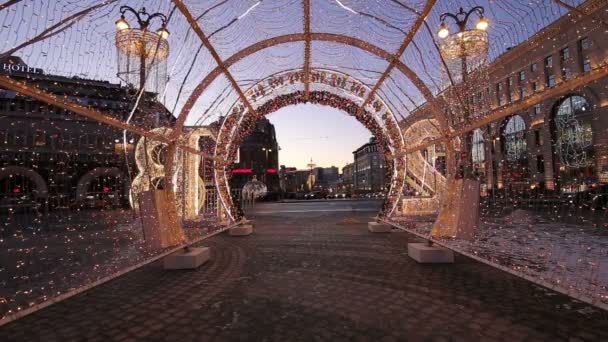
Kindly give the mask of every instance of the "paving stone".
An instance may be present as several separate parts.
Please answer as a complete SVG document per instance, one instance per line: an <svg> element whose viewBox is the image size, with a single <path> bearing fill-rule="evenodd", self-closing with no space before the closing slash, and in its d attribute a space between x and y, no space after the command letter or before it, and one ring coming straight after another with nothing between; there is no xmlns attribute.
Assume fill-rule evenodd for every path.
<svg viewBox="0 0 608 342"><path fill-rule="evenodd" d="M420 340L437 341L608 340L608 320L605 312L598 309L584 315L576 311L586 308L586 304L576 304L569 310L561 306L572 301L550 291L544 291L524 280L458 255L452 265L421 265L408 258L405 251L408 242L421 242L406 233L377 235L367 233L366 213L324 212L276 214L256 217L256 233L242 240L219 234L200 243L213 249L212 260L197 270L181 272L164 272L160 263L154 263L0 328L0 341L61 341L69 339L93 341L141 340L146 341L238 341L387 341ZM346 218L355 218L364 223L345 226L334 224Z"/></svg>

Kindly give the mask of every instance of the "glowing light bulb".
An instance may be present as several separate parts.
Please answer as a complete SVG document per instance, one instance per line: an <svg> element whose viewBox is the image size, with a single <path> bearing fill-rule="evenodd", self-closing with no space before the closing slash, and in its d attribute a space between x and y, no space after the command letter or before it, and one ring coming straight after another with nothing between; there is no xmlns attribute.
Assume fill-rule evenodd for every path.
<svg viewBox="0 0 608 342"><path fill-rule="evenodd" d="M444 23L442 23L438 32L438 36L443 39L444 38L446 38L449 34L449 30L448 26Z"/></svg>
<svg viewBox="0 0 608 342"><path fill-rule="evenodd" d="M484 17L482 16L479 21L476 25L476 28L479 30L484 30L484 31L488 28L489 24L488 20Z"/></svg>
<svg viewBox="0 0 608 342"><path fill-rule="evenodd" d="M160 29L155 32L162 38L166 40L170 34L168 30L166 28L162 27Z"/></svg>
<svg viewBox="0 0 608 342"><path fill-rule="evenodd" d="M119 20L117 20L115 24L117 29L117 30L121 31L122 30L129 29L130 27L128 23L125 19L123 15Z"/></svg>

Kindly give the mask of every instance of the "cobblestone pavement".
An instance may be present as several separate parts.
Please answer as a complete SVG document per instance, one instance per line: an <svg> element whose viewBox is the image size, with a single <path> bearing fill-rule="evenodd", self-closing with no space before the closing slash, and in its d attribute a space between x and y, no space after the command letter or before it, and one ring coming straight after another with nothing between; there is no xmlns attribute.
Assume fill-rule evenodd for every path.
<svg viewBox="0 0 608 342"><path fill-rule="evenodd" d="M37 312L0 328L0 341L67 341L76 340L99 341L209 341L396 341L400 340L459 341L503 340L508 341L608 341L608 314L462 256L457 256L455 265L421 265L406 257L406 243L417 239L406 233L371 234L365 224L374 213L358 207L351 212L352 204L263 204L257 208L262 214L255 215L256 233L247 237L232 237L222 234L200 243L212 247L212 261L195 271L164 271L159 263L154 263L72 298Z"/></svg>

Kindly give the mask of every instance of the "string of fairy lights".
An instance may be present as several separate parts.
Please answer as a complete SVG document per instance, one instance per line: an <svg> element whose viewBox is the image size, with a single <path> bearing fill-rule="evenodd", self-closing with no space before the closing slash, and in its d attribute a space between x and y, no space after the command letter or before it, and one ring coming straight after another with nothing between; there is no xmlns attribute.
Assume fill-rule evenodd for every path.
<svg viewBox="0 0 608 342"><path fill-rule="evenodd" d="M215 147L229 161L234 155L236 146L247 136L256 120L283 106L309 102L336 107L360 120L378 139L387 159L386 172L392 186L383 213L394 213L406 175L404 158L393 159L395 154L404 150L395 121L378 118L387 113L403 121L429 100L415 84L398 69L391 71L376 93L386 108L380 114L357 111L364 99L327 84L312 85L310 98L304 98L302 81L284 86L271 97L257 97L256 113L246 113L237 93L222 70L198 96L190 98L202 81L219 66L173 2L161 0L78 0L44 1L21 1L0 10L0 22L4 32L0 53L19 57L28 67L41 69L46 76L63 76L70 85L59 94L84 105L97 106L101 112L126 122L137 101L136 92L118 89L115 21L122 5L167 15L169 51L165 86L155 98L176 118L192 99L194 103L184 123L188 126L222 124L230 126L231 140L223 142L221 134ZM24 166L44 175L52 173L62 176L47 183L53 193L67 192L50 211L0 212L0 217L8 217L1 226L0 247L10 258L0 268L0 320L144 260L161 252L145 246L141 232L141 214L125 208L95 211L74 206L67 200L82 174L95 167L109 167L112 161L81 160L82 151L76 146L82 142L100 155L115 148L121 152L121 166L135 156L125 146L136 143L140 136L131 133L125 143L110 138L123 131L100 124L91 125L91 121L52 106L36 107L15 93L3 90L1 99L26 114L0 130L5 140L3 153L16 146L25 157L13 158L0 166ZM594 209L594 215L587 215L584 203L573 197L569 203L542 206L522 200L523 189L492 197L482 205L482 236L500 247L492 248L489 243L467 244L455 241L457 247L529 275L567 284L577 291L606 303L605 244L599 232L584 230L589 227L605 229L606 210ZM302 0L219 0L184 2L223 61L230 61L227 70L245 92L275 74L304 68L304 39L271 46L235 60L230 59L259 41L303 33L304 21ZM311 68L345 74L371 89L378 82L391 61L340 41L340 36L353 37L393 55L397 51L428 1L380 1L320 0L311 2L311 32L332 34L336 41L311 40ZM488 63L566 14L568 10L552 1L438 0L400 59L414 72L435 97L449 87L436 33L442 13L482 5L490 22ZM588 166L594 151L584 130L584 113L567 113L567 119L577 121L578 129L561 122L563 150L577 153L573 162L580 170ZM524 175L536 177L547 162L525 160L517 154L501 161L512 171L502 182L522 182L527 188L540 186L520 181ZM500 151L502 144L525 135L533 142L537 128L530 119L523 130L503 141L494 127L483 127L487 149ZM509 260L510 238L523 244L529 239L540 239L549 236L542 253L532 247L520 252L524 265ZM34 142L29 147L16 137L10 147L8 131L20 132L19 125L41 132L22 140ZM37 134L62 143L53 150L52 165L34 148L48 145ZM227 193L230 167L217 163L219 190ZM40 81L33 73L22 80L44 91L53 92L58 84ZM72 125L68 129L61 121L37 122L27 121L43 112L61 116ZM445 146L436 145L429 165L440 170ZM211 220L203 229L186 229L190 238L206 234L217 227ZM146 120L137 120L147 112L139 109L130 124L148 129ZM522 201L535 208L532 217L521 217ZM534 224L547 229L541 233L520 233ZM90 136L101 136L99 146L81 137L86 130ZM584 260L571 262L562 250L569 249ZM98 89L102 86L118 90L113 99ZM582 171L569 176L579 180L586 177ZM554 232L548 231L563 220L568 221ZM237 219L242 213L238 207L231 208ZM579 6L584 0L567 1L572 6ZM454 108L463 105L452 99L449 104ZM586 145L569 136L582 136ZM245 118L238 124L232 119L241 115ZM204 150L210 154L213 149L208 142ZM480 169L479 174L492 176L486 169ZM426 177L427 164L420 168ZM61 190L59 179L67 185ZM114 187L103 183L101 189ZM418 153L430 154L430 148ZM547 194L537 191L537 198ZM566 236L561 243L556 236ZM544 135L547 144L552 136Z"/></svg>

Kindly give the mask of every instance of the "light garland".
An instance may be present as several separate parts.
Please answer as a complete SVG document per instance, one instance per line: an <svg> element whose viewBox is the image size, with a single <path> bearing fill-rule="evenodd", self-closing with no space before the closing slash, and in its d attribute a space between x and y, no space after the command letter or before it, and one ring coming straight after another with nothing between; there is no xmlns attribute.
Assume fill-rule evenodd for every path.
<svg viewBox="0 0 608 342"><path fill-rule="evenodd" d="M394 147L394 142L402 141L398 126L387 119L384 129L379 125L374 115L366 111L360 112L358 105L352 101L326 91L322 92L312 91L307 99L303 90L292 93L275 97L257 108L255 114L248 113L242 106L235 106L232 113L227 117L222 126L222 133L220 132L216 148L216 156L223 156L228 161L235 160L237 150L241 143L255 128L255 124L263 117L283 107L307 102L334 107L343 111L353 116L362 124L377 138L378 144L385 158L387 184L391 184L381 211L381 216L390 215L396 206L403 187L405 175L405 161L401 158L394 158L393 151L400 151L403 147L402 143ZM225 201L224 205L237 222L242 216L242 210L239 206L238 201L234 202L230 196L229 181L232 166L229 161L228 165L216 165L216 183L218 191ZM377 110L381 107L376 105Z"/></svg>

